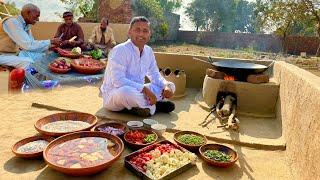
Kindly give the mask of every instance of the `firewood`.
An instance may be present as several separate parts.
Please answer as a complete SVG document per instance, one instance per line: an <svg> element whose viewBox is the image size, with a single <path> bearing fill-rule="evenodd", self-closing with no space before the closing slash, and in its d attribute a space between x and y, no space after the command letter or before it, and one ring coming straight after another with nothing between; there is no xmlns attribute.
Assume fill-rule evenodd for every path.
<svg viewBox="0 0 320 180"><path fill-rule="evenodd" d="M235 100L235 98L230 95L227 95L229 96L225 96L227 97L225 98L223 107L221 109L222 115L225 116L229 116L231 114L231 110L233 103Z"/></svg>
<svg viewBox="0 0 320 180"><path fill-rule="evenodd" d="M207 75L212 78L217 79L224 79L225 75L225 73L223 72L218 71L211 69L208 68L206 71L206 75Z"/></svg>

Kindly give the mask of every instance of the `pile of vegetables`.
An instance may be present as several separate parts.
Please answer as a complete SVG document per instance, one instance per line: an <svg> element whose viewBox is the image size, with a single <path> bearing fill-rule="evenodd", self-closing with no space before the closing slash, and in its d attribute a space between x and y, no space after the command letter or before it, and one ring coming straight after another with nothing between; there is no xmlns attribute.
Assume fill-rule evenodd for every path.
<svg viewBox="0 0 320 180"><path fill-rule="evenodd" d="M82 52L81 53L81 48L80 47L76 47L71 50L71 52L74 54L78 54L79 56Z"/></svg>
<svg viewBox="0 0 320 180"><path fill-rule="evenodd" d="M98 50L94 50L90 51L90 55L91 55L93 59L97 59L97 60L102 58L102 53L103 53L101 49L96 49Z"/></svg>
<svg viewBox="0 0 320 180"><path fill-rule="evenodd" d="M186 134L182 135L178 137L178 141L184 144L191 145L201 145L203 144L205 140L201 137L196 135L190 134Z"/></svg>
<svg viewBox="0 0 320 180"><path fill-rule="evenodd" d="M123 135L125 133L123 129L111 127L112 126L106 126L108 127L99 128L97 129L101 132L102 132L114 135L119 136Z"/></svg>
<svg viewBox="0 0 320 180"><path fill-rule="evenodd" d="M129 160L129 162L142 172L146 173L147 176L152 179L158 179L170 173L191 162L195 162L196 160L196 155L192 153L188 152L183 152L172 145L167 143L165 144L161 144L157 145L157 147L150 151L141 153Z"/></svg>
<svg viewBox="0 0 320 180"><path fill-rule="evenodd" d="M147 144L152 142L156 140L156 138L155 134L146 134L140 131L136 130L132 131L131 131L126 134L126 139L131 142L137 144Z"/></svg>
<svg viewBox="0 0 320 180"><path fill-rule="evenodd" d="M210 159L221 162L230 162L231 160L231 156L223 152L215 150L209 150L205 151L204 155Z"/></svg>

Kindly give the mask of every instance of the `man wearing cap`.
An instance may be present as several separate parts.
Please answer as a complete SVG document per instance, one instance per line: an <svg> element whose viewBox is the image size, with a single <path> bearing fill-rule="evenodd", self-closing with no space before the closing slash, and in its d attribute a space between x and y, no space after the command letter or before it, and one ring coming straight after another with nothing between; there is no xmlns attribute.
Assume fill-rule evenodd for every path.
<svg viewBox="0 0 320 180"><path fill-rule="evenodd" d="M40 13L40 9L36 6L32 4L27 4L22 7L21 15L14 17L7 17L0 21L0 65L4 65L11 66L17 68L25 68L35 61L43 58L45 54L44 52L50 48L48 47L60 44L60 40L56 38L57 39L45 40L35 40L31 32L30 25L34 25L39 19ZM14 55L18 53L18 56Z"/></svg>
<svg viewBox="0 0 320 180"><path fill-rule="evenodd" d="M82 29L80 25L74 22L73 21L73 13L68 11L63 13L63 18L65 22L59 26L57 31L54 37L56 38L60 38L62 41L61 45L59 46L62 48L67 48L80 47L83 45L84 41L84 34Z"/></svg>
<svg viewBox="0 0 320 180"><path fill-rule="evenodd" d="M113 31L108 25L109 25L108 19L107 18L103 18L101 21L100 25L96 26L93 31L91 37L89 38L89 42L95 44L96 47L103 49L109 49L113 48L116 44L116 42L114 38Z"/></svg>

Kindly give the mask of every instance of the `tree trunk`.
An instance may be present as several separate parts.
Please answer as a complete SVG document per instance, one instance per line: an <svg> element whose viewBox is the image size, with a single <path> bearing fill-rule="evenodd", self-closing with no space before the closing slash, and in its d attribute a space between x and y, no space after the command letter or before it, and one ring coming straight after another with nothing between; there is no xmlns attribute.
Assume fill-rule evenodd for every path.
<svg viewBox="0 0 320 180"><path fill-rule="evenodd" d="M320 38L320 22L318 22L317 32L318 34L318 38ZM319 43L318 48L316 53L316 57L320 57L320 45Z"/></svg>

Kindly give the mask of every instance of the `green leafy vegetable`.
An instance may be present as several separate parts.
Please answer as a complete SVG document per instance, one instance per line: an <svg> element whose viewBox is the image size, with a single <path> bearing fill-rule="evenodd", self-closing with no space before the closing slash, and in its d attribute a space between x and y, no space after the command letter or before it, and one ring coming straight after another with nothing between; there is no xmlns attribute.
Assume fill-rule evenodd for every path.
<svg viewBox="0 0 320 180"><path fill-rule="evenodd" d="M98 49L96 50L92 50L90 53L90 55L93 57L91 58L98 59L102 58L102 50Z"/></svg>
<svg viewBox="0 0 320 180"><path fill-rule="evenodd" d="M209 150L205 151L204 155L210 159L221 162L230 162L231 160L231 156L223 152L215 150Z"/></svg>

